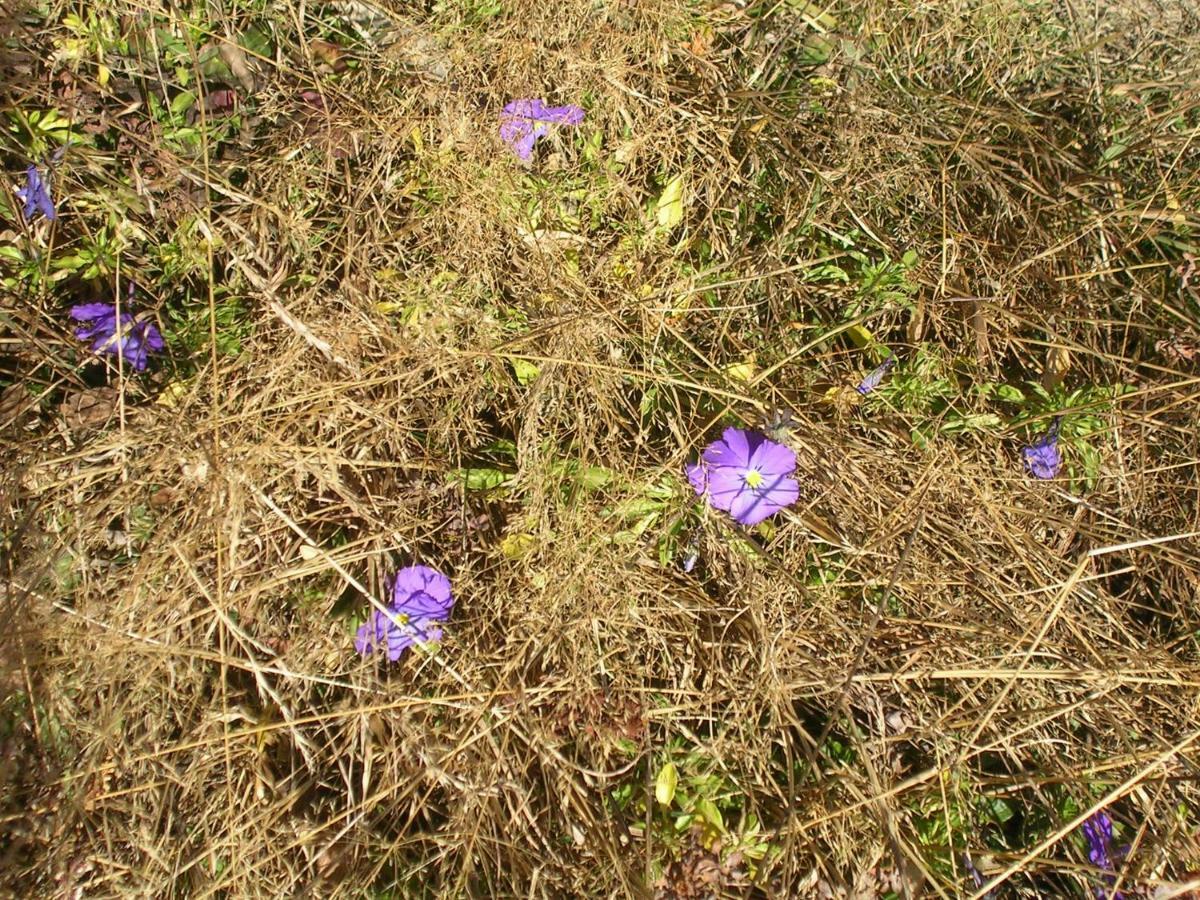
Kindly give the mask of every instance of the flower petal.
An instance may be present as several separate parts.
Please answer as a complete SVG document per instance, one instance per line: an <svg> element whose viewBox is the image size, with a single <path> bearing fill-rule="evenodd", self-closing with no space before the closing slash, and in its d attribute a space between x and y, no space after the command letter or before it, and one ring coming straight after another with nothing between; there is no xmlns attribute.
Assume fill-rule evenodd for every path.
<svg viewBox="0 0 1200 900"><path fill-rule="evenodd" d="M717 464L728 465L735 464L743 468L748 468L753 451L763 439L761 435L757 435L742 429L730 427L725 429L722 436L728 457Z"/></svg>
<svg viewBox="0 0 1200 900"><path fill-rule="evenodd" d="M795 502L799 494L799 485L793 478L780 477L773 483L752 491L748 490L736 497L729 510L734 519L744 525L753 526Z"/></svg>
<svg viewBox="0 0 1200 900"><path fill-rule="evenodd" d="M72 306L69 312L69 316L78 321L87 321L105 317L115 318L115 310L113 305L105 302L93 302Z"/></svg>
<svg viewBox="0 0 1200 900"><path fill-rule="evenodd" d="M725 466L709 470L708 487L708 493L710 505L717 509L729 511L732 505L741 493L751 491L746 485L743 472L737 468Z"/></svg>
<svg viewBox="0 0 1200 900"><path fill-rule="evenodd" d="M796 455L790 448L769 440L764 440L753 453L749 461L749 467L763 474L768 482L779 476L789 476L796 470Z"/></svg>

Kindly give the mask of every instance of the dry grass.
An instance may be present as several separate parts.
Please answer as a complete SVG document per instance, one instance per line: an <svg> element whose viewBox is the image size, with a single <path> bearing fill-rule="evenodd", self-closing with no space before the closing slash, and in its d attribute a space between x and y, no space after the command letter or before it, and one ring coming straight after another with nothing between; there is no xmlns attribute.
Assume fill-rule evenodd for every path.
<svg viewBox="0 0 1200 900"><path fill-rule="evenodd" d="M675 865L660 896L734 895L871 898L890 877L902 896L981 896L963 864L964 852L1011 897L1085 896L1090 870L1075 833L1088 813L1107 807L1131 844L1121 883L1148 895L1200 868L1197 376L1193 361L1154 345L1195 340L1200 302L1180 274L1199 225L1200 19L1185 3L1126 2L1100 12L1073 2L856 3L835 7L836 25L795 3L512 3L494 17L410 10L357 49L362 67L334 76L296 31L304 15L346 22L358 7L270 6L278 54L249 60L257 119L231 144L188 158L127 116L114 118L120 150L75 149L60 183L63 196L117 196L146 239L130 238L120 274L148 284L154 245L198 220L203 267L177 279L204 307L240 297L254 325L236 357L201 348L152 375L117 381L96 422L70 415L86 391L60 311L89 290L116 290L114 278L9 296L0 313L5 381L37 385L41 403L3 411L3 673L4 880L13 896L292 897L642 897L695 839L652 825L654 777L669 754L690 774L719 777L731 844L755 815L772 852L752 873ZM959 414L988 410L972 382L1040 380L1050 347L1070 352L1067 385L1132 385L1133 391L1102 407L1095 483L1032 483L1018 464L1024 431L997 424L912 443L920 415L887 402L842 415L823 401L829 383L852 383L870 363L833 335L858 286L805 279L838 234L856 230L873 255L918 252L913 308L892 302L865 314L873 334L908 358L934 347L953 370ZM799 506L749 543L712 513L698 518L701 562L692 576L662 562L657 548L694 506L681 466L726 421L758 422L770 408L789 409L806 490ZM353 654L351 621L396 567L416 560L449 573L459 600L442 650L388 667ZM587 125L542 147L531 180L494 137L499 108L520 95L587 104ZM501 438L516 447L507 491L470 493L450 477ZM44 64L10 50L7 104L64 105ZM687 173L685 221L669 242L652 237L653 197L678 172ZM615 511L663 483L671 493L641 534ZM210 19L214 41L240 32L257 17L240 8ZM611 470L602 487L583 487L563 460ZM830 58L816 69L796 56L824 28ZM39 47L62 33L59 8L24 39ZM318 84L326 109L303 108L295 93ZM539 376L518 384L512 359L534 359ZM63 232L104 221L80 205ZM152 402L172 380L184 386L173 405ZM754 355L749 383L727 370ZM1129 148L1115 166L1102 156L1118 140ZM184 294L155 294L161 315ZM580 237L530 239L537 227ZM583 143L602 133L597 163Z"/></svg>

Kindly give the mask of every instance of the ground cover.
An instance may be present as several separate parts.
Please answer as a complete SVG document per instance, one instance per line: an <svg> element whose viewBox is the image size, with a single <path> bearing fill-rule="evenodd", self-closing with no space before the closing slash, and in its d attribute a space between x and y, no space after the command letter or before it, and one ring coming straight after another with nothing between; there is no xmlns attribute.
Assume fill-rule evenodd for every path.
<svg viewBox="0 0 1200 900"><path fill-rule="evenodd" d="M411 4L250 2L11 6L2 27L4 191L0 191L0 780L0 881L13 897L1176 897L1200 890L1198 509L1200 14L1182 1L1093 5L1045 0L646 2L447 0Z"/></svg>

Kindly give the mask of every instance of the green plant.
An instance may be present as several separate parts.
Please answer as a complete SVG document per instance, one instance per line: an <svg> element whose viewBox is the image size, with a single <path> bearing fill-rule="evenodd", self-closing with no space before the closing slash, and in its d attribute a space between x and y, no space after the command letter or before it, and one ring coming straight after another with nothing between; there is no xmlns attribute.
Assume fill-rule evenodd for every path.
<svg viewBox="0 0 1200 900"><path fill-rule="evenodd" d="M655 775L654 792L649 813L654 845L658 850L660 871L665 860L678 859L692 840L708 850L718 851L723 859L735 854L740 856L752 878L777 851L758 817L749 809L747 798L704 752L695 749L687 750L683 739L671 742ZM632 828L636 834L644 827L647 797L632 782L626 782L613 793L613 800L639 823Z"/></svg>

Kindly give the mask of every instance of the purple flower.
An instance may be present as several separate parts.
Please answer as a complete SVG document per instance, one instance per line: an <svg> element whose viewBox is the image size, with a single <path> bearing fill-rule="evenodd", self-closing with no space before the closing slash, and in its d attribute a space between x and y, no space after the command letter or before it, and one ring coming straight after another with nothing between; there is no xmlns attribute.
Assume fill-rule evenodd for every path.
<svg viewBox="0 0 1200 900"><path fill-rule="evenodd" d="M798 482L792 477L796 466L795 454L788 448L772 441L761 434L731 427L724 430L722 439L714 442L705 449L699 462L685 466L688 480L699 495L707 495L710 506L727 512L742 525L754 525L795 502L799 494Z"/></svg>
<svg viewBox="0 0 1200 900"><path fill-rule="evenodd" d="M1053 479L1058 473L1062 464L1062 457L1058 445L1059 430L1061 418L1056 416L1045 436L1024 449L1023 454L1026 467L1033 476L1039 479Z"/></svg>
<svg viewBox="0 0 1200 900"><path fill-rule="evenodd" d="M43 179L36 164L29 164L26 170L26 186L17 189L17 195L24 203L24 215L27 220L31 220L35 212L39 212L47 219L52 221L57 218L56 210L49 192L48 179Z"/></svg>
<svg viewBox="0 0 1200 900"><path fill-rule="evenodd" d="M75 336L81 340L92 341L91 349L98 354L119 355L138 372L146 368L149 354L161 352L165 346L161 333L155 324L147 319L135 317L130 311L122 310L118 321L116 306L105 302L96 302L73 306L69 313L70 317L83 324L75 330Z"/></svg>
<svg viewBox="0 0 1200 900"><path fill-rule="evenodd" d="M1111 845L1113 834L1112 820L1106 812L1100 811L1091 816L1081 827L1088 846L1088 857L1093 866L1109 873L1115 873L1115 868ZM1094 887L1093 890L1097 900L1122 900L1123 896L1120 892L1115 892L1110 899L1106 890L1100 887ZM1114 879L1108 875L1105 879L1110 885Z"/></svg>
<svg viewBox="0 0 1200 900"><path fill-rule="evenodd" d="M864 379L859 384L855 389L859 394L865 396L879 386L882 380L889 371L893 368L896 363L896 355L893 353Z"/></svg>
<svg viewBox="0 0 1200 900"><path fill-rule="evenodd" d="M382 647L386 647L388 659L393 662L399 659L404 651L415 643L431 643L440 641L443 631L437 624L448 619L454 603L449 578L434 569L420 564L403 568L397 573L391 586L392 600L389 615L373 608L367 621L357 631L354 648L365 656Z"/></svg>
<svg viewBox="0 0 1200 900"><path fill-rule="evenodd" d="M549 131L548 124L559 124L578 125L583 121L585 113L582 108L572 105L548 108L541 99L516 99L507 104L501 113L500 138L510 146L520 159L527 160L531 158L535 141Z"/></svg>

